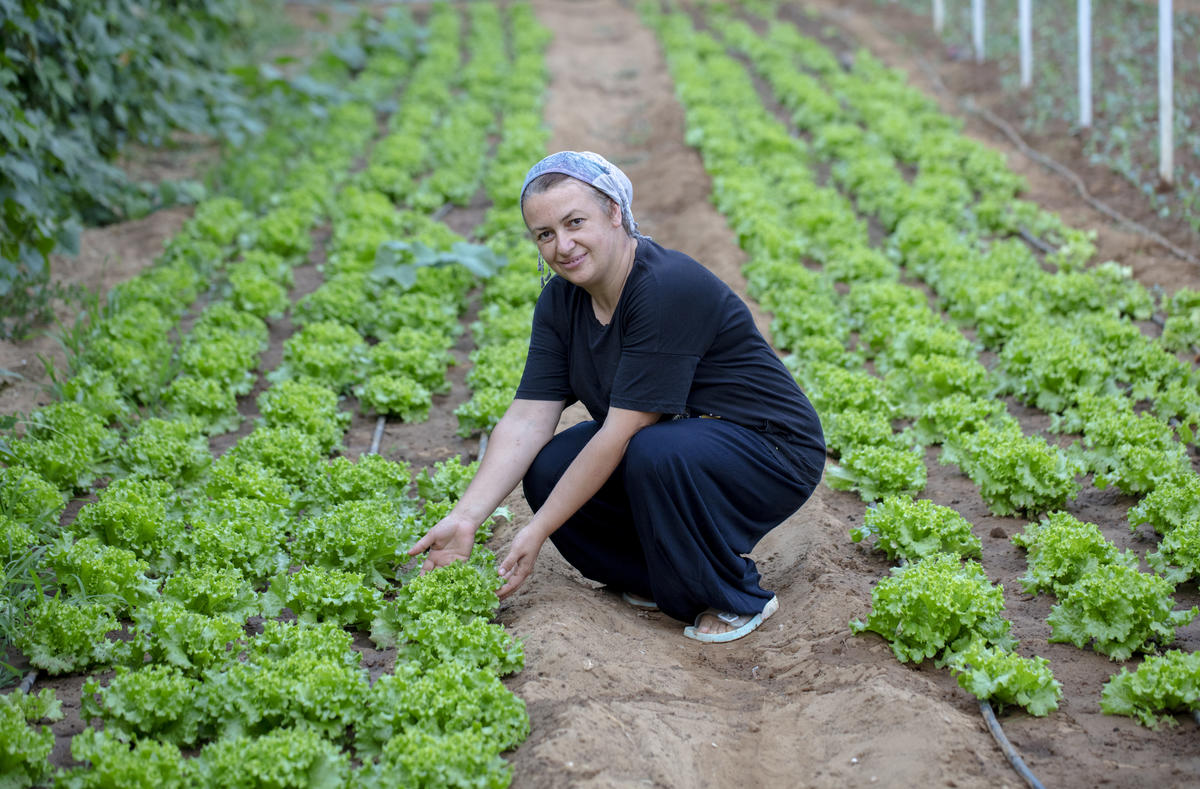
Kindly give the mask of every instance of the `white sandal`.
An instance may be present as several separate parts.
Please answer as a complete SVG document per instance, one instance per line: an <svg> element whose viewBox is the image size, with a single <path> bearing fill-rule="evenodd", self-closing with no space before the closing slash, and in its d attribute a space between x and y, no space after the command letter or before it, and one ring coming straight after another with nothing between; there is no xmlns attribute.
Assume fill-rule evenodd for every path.
<svg viewBox="0 0 1200 789"><path fill-rule="evenodd" d="M751 615L741 615L719 611L710 608L698 615L694 625L685 627L684 632L685 636L701 642L716 643L728 642L739 639L752 632L774 613L778 610L778 603L777 596L773 596L766 604L760 613ZM699 630L700 620L704 615L713 615L721 621L733 626L734 629L721 633L704 633Z"/></svg>
<svg viewBox="0 0 1200 789"><path fill-rule="evenodd" d="M646 611L658 611L659 607L654 600L638 596L628 592L622 592L621 596L624 602L635 608Z"/></svg>

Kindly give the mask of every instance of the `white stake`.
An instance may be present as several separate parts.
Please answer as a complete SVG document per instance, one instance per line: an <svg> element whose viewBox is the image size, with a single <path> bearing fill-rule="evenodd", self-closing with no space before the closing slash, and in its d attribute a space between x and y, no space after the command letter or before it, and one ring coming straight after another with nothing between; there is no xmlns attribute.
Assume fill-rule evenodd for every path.
<svg viewBox="0 0 1200 789"><path fill-rule="evenodd" d="M1080 126L1084 129L1090 129L1092 125L1092 72L1091 49L1091 5L1090 0L1078 0L1078 50L1079 72L1079 100Z"/></svg>
<svg viewBox="0 0 1200 789"><path fill-rule="evenodd" d="M985 58L984 37L985 39L985 0L972 0L973 20L973 39L975 54L975 59L977 63L982 63Z"/></svg>
<svg viewBox="0 0 1200 789"><path fill-rule="evenodd" d="M1159 96L1160 154L1159 174L1161 182L1167 185L1173 184L1173 19L1172 0L1159 0Z"/></svg>
<svg viewBox="0 0 1200 789"><path fill-rule="evenodd" d="M1032 84L1032 0L1019 0L1019 34L1020 56L1020 84L1022 89L1028 89Z"/></svg>
<svg viewBox="0 0 1200 789"><path fill-rule="evenodd" d="M943 31L944 27L944 19L945 15L944 0L932 0L932 7L934 31L940 35Z"/></svg>

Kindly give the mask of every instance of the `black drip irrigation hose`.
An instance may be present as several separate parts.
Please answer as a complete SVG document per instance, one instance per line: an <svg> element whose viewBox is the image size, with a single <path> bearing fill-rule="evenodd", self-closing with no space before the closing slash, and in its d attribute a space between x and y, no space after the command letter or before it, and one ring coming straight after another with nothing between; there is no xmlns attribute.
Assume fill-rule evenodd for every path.
<svg viewBox="0 0 1200 789"><path fill-rule="evenodd" d="M18 688L23 693L28 694L31 692L32 688L38 677L38 669L33 669L24 677Z"/></svg>
<svg viewBox="0 0 1200 789"><path fill-rule="evenodd" d="M990 733L1007 758L1014 769L1025 781L1031 789L1045 789L1025 764L1013 746L1004 733L989 702L984 699L979 699L979 706Z"/></svg>

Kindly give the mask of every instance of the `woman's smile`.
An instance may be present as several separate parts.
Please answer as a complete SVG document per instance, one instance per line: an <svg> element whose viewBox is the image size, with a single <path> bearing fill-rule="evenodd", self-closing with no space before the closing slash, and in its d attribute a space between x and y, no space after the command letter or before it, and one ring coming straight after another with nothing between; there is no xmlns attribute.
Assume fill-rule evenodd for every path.
<svg viewBox="0 0 1200 789"><path fill-rule="evenodd" d="M586 252L578 253L560 262L559 265L568 269L573 268L583 261L586 256Z"/></svg>

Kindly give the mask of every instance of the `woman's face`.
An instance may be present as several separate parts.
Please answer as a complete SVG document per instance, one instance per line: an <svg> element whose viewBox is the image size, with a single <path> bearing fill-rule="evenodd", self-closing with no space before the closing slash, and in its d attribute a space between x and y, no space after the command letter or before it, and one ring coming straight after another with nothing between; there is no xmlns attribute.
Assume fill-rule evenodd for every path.
<svg viewBox="0 0 1200 789"><path fill-rule="evenodd" d="M616 203L606 198L607 210L602 206L595 190L578 180L569 178L558 183L541 193L527 194L523 207L524 219L543 258L556 274L581 287L600 284L613 275L621 260L628 237L622 226L620 210Z"/></svg>

